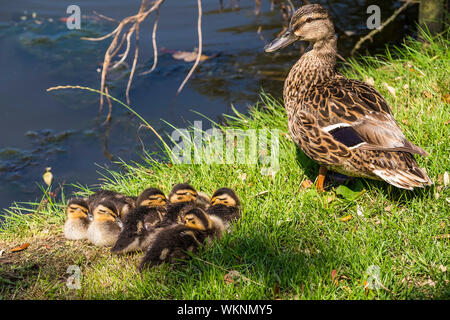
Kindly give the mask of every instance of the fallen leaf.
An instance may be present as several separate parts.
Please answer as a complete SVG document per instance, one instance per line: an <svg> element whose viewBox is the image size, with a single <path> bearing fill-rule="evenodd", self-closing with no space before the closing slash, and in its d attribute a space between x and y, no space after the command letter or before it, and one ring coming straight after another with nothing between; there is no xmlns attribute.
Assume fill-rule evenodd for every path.
<svg viewBox="0 0 450 320"><path fill-rule="evenodd" d="M423 91L423 94L426 96L424 97L431 98L432 98L432 94L428 91L424 90L426 91Z"/></svg>
<svg viewBox="0 0 450 320"><path fill-rule="evenodd" d="M364 217L363 208L362 210L361 206L357 205L356 208L356 212L359 217Z"/></svg>
<svg viewBox="0 0 450 320"><path fill-rule="evenodd" d="M403 87L404 91L405 90L409 89L409 85L407 84L406 83Z"/></svg>
<svg viewBox="0 0 450 320"><path fill-rule="evenodd" d="M337 278L337 272L334 268L331 273L331 281L335 283L336 286L339 286L339 282Z"/></svg>
<svg viewBox="0 0 450 320"><path fill-rule="evenodd" d="M350 201L352 201L354 200L361 195L364 191L365 190L359 191L354 191L347 187L343 185L341 185L335 190L336 194L340 195L344 198Z"/></svg>
<svg viewBox="0 0 450 320"><path fill-rule="evenodd" d="M224 280L227 285L231 284L235 282L235 279L239 278L240 274L237 270L231 270L224 276Z"/></svg>
<svg viewBox="0 0 450 320"><path fill-rule="evenodd" d="M246 173L241 173L243 174L240 174L238 178L243 181L245 181L247 177Z"/></svg>
<svg viewBox="0 0 450 320"><path fill-rule="evenodd" d="M192 62L196 60L198 55L198 52L194 51L193 52L181 51L177 51L171 56L175 59L179 60L183 60L186 62ZM211 57L202 54L200 57L200 61L204 61L210 58Z"/></svg>
<svg viewBox="0 0 450 320"><path fill-rule="evenodd" d="M446 171L443 176L443 183L446 188L447 186L450 182L450 180L449 173Z"/></svg>
<svg viewBox="0 0 450 320"><path fill-rule="evenodd" d="M311 180L307 179L306 179L302 181L301 185L301 189L306 189L310 188L313 184L313 182Z"/></svg>
<svg viewBox="0 0 450 320"><path fill-rule="evenodd" d="M408 125L409 125L408 121L405 119L403 119L401 120L403 124Z"/></svg>
<svg viewBox="0 0 450 320"><path fill-rule="evenodd" d="M384 210L384 211L388 212L392 212L393 207L392 203L391 205L385 207Z"/></svg>
<svg viewBox="0 0 450 320"><path fill-rule="evenodd" d="M368 284L368 283L365 279L363 284L365 291L365 295L367 295L369 291Z"/></svg>
<svg viewBox="0 0 450 320"><path fill-rule="evenodd" d="M53 179L53 176L51 172L50 173L51 167L47 167L45 170L47 171L43 174L43 179L45 183L46 183L49 187Z"/></svg>
<svg viewBox="0 0 450 320"><path fill-rule="evenodd" d="M446 103L450 103L450 95L449 93L445 93L442 97L442 101Z"/></svg>
<svg viewBox="0 0 450 320"><path fill-rule="evenodd" d="M427 280L415 283L419 286L424 286L426 285L434 287L436 284L436 282L432 281L434 280L428 279Z"/></svg>
<svg viewBox="0 0 450 320"><path fill-rule="evenodd" d="M347 215L347 216L339 218L339 220L345 222L350 220L354 217L351 215Z"/></svg>
<svg viewBox="0 0 450 320"><path fill-rule="evenodd" d="M335 194L333 192L331 195L327 195L326 198L326 203L328 204L335 200L336 198Z"/></svg>
<svg viewBox="0 0 450 320"><path fill-rule="evenodd" d="M435 239L450 239L450 234L443 234L441 235L435 236Z"/></svg>
<svg viewBox="0 0 450 320"><path fill-rule="evenodd" d="M440 265L439 268L442 272L446 272L447 271L447 267L443 265Z"/></svg>
<svg viewBox="0 0 450 320"><path fill-rule="evenodd" d="M384 81L383 85L395 99L396 95L396 91L395 88L394 88L390 86L385 82Z"/></svg>
<svg viewBox="0 0 450 320"><path fill-rule="evenodd" d="M274 285L273 290L274 296L276 299L279 295L280 290L279 287L278 283L275 282Z"/></svg>
<svg viewBox="0 0 450 320"><path fill-rule="evenodd" d="M17 252L25 250L30 244L31 243L25 243L21 245L13 248L12 250L11 248L11 252Z"/></svg>

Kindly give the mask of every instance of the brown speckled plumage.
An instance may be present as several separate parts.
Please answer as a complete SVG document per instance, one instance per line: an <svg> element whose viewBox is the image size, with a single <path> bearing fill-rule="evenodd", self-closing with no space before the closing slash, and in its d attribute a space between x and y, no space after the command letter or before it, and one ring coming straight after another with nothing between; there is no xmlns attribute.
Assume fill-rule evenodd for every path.
<svg viewBox="0 0 450 320"><path fill-rule="evenodd" d="M336 71L336 40L333 23L327 11L318 4L302 6L294 14L287 32L266 47L266 51L271 52L283 47L297 40L310 41L310 48L291 69L284 85L284 102L288 117L288 125L291 136L296 144L304 151L306 155L328 169L347 175L383 180L397 187L411 190L415 187L422 187L433 184L423 168L419 168L413 154L428 155L425 151L407 140L395 120L390 107L384 98L371 86L361 81L346 78Z"/></svg>

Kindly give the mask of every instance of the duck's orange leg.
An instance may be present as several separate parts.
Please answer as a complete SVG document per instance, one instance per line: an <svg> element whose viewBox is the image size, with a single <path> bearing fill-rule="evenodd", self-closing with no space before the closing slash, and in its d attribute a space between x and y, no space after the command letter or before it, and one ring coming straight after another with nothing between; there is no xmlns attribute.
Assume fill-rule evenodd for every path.
<svg viewBox="0 0 450 320"><path fill-rule="evenodd" d="M325 167L321 166L320 166L319 170L319 174L316 183L316 188L319 193L323 192L324 188L324 184L325 178L326 175L328 170Z"/></svg>

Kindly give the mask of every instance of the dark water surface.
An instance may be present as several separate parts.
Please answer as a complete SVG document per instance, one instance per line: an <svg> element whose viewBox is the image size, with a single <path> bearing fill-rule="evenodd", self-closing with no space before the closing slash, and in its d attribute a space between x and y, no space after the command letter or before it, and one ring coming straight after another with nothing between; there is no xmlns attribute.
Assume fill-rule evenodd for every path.
<svg viewBox="0 0 450 320"><path fill-rule="evenodd" d="M95 42L80 40L82 36L99 37L113 30L117 24L95 17L93 11L118 19L137 13L139 0L76 1L82 12L81 30L68 30L63 18L67 17L66 9L72 2L51 0L33 1L12 1L0 0L0 208L5 208L15 201L34 201L43 195L38 185L43 185L42 175L47 167L51 167L55 178L54 183L93 185L98 183L100 167L117 168L109 158L139 161L142 148L136 134L140 123L121 106L114 104L112 121L110 127L101 126L96 119L98 108L98 94L76 90L45 92L48 87L69 84L99 88L101 63L110 40ZM281 97L283 78L298 57L299 45L274 54L265 54L262 47L281 30L281 16L278 6L271 10L269 1L262 1L261 15L254 15L254 0L240 0L238 9L231 10L225 0L225 10L219 11L219 1L203 1L203 53L215 57L202 63L171 109L170 104L177 88L193 64L172 58L174 51L192 51L197 45L197 1L166 0L161 9L157 37L159 52L159 64L153 73L143 76L136 75L131 90L131 106L162 134L170 131L161 118L178 127L187 127L189 122L202 119L194 110L217 121L223 113L231 113L231 103L242 112L257 101L261 88L276 96ZM365 22L367 18L366 9L374 1L319 1L330 10L336 22L341 55L346 56L360 36L367 33ZM369 48L372 52L383 50L384 43L397 43L407 34L413 34L418 6L412 6L381 34ZM152 65L153 53L151 38L153 20L152 16L141 25L139 71L144 71ZM110 74L111 94L124 102L128 68L124 68ZM384 21L401 3L397 1L378 1ZM141 130L140 135L148 151L156 150L155 144L157 140L152 133ZM100 120L106 116L106 104ZM302 1L292 1L297 8ZM210 126L205 119L203 129ZM70 195L70 188L65 188L65 193ZM261 34L256 33L261 26Z"/></svg>

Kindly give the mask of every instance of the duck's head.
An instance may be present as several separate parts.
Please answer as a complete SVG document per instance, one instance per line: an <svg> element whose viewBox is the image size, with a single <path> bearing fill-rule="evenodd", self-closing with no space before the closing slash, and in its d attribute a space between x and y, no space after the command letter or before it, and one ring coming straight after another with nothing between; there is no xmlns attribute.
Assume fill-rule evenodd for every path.
<svg viewBox="0 0 450 320"><path fill-rule="evenodd" d="M170 194L169 195L169 202L171 203L188 202L193 202L197 200L198 193L197 192L192 186L186 183L182 183L184 184L178 184L174 186Z"/></svg>
<svg viewBox="0 0 450 320"><path fill-rule="evenodd" d="M217 190L216 190L213 195L211 199L211 204L212 206L220 204L230 207L235 207L240 205L240 202L237 196L233 190L229 188L221 188Z"/></svg>
<svg viewBox="0 0 450 320"><path fill-rule="evenodd" d="M107 200L103 200L94 208L93 213L93 217L94 221L103 222L109 222L107 221L115 222L120 226L122 226L122 223L119 217L119 215L117 209L115 205L112 201Z"/></svg>
<svg viewBox="0 0 450 320"><path fill-rule="evenodd" d="M84 219L89 217L89 207L87 202L85 199L73 198L69 200L68 205L66 210L67 218L74 219Z"/></svg>
<svg viewBox="0 0 450 320"><path fill-rule="evenodd" d="M139 206L146 206L148 207L157 206L157 207L166 205L167 200L165 195L160 189L156 188L147 188L140 194L136 201L136 205Z"/></svg>
<svg viewBox="0 0 450 320"><path fill-rule="evenodd" d="M194 208L190 210L184 215L183 221L186 226L195 229L204 231L212 228L213 224L212 220L211 220L206 212L199 208Z"/></svg>
<svg viewBox="0 0 450 320"><path fill-rule="evenodd" d="M284 34L277 38L264 47L266 52L272 52L287 46L298 40L314 43L334 37L334 26L328 11L319 4L311 4L300 7L292 16L289 26Z"/></svg>

